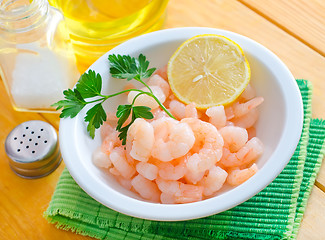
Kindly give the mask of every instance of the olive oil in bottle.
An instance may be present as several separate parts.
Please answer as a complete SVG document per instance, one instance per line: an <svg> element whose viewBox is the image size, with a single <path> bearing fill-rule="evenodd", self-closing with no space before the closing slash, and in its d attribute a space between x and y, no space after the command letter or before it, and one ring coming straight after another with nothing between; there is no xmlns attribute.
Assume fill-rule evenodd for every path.
<svg viewBox="0 0 325 240"><path fill-rule="evenodd" d="M160 29L164 21L166 6L169 0L50 0L51 4L61 10L65 18L78 62L79 66L82 65L86 68L98 58L110 49L127 40L138 35Z"/></svg>

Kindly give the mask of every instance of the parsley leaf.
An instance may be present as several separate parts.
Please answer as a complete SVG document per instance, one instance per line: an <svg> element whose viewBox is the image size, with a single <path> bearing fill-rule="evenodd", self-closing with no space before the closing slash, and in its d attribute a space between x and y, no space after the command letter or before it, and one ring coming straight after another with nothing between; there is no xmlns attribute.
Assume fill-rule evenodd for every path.
<svg viewBox="0 0 325 240"><path fill-rule="evenodd" d="M72 118L76 116L82 109L87 103L86 103L81 95L77 89L72 90L70 89L64 91L63 93L66 100L61 100L56 103L50 106L57 107L56 110L63 108L63 109L60 115L60 118L65 118L70 117Z"/></svg>
<svg viewBox="0 0 325 240"><path fill-rule="evenodd" d="M110 98L126 92L125 90L120 92L109 95L101 95L102 85L102 80L101 75L90 69L87 73L82 74L78 81L74 90L68 89L63 92L65 99L61 100L51 106L57 107L56 110L63 108L60 118L74 117L88 104L97 102L97 104L91 107L86 113L84 121L88 123L87 130L93 139L95 135L95 130L101 126L107 117L102 105L103 102ZM114 54L107 57L110 63L110 72L112 77L129 80L134 79L140 82L148 88L149 88L150 92L145 92L138 89L131 89L127 91L136 91L154 98L163 110L171 117L173 117L168 111L153 94L150 88L143 80L150 77L156 69L154 68L148 69L149 63L144 55L141 53L137 59L128 55L116 55ZM117 109L116 115L118 119L116 130L120 132L119 137L123 145L126 144L127 132L132 123L138 118L152 119L154 117L149 107L143 106L135 106L133 104L119 105ZM129 119L130 115L132 116L131 121L125 126L126 121ZM98 97L87 101L84 99Z"/></svg>
<svg viewBox="0 0 325 240"><path fill-rule="evenodd" d="M124 56L112 54L114 55L108 55L108 59L110 63L110 72L112 76L113 77L121 79L125 79L130 80L135 79L139 81L146 78L150 77L156 69L157 68L154 68L148 69L149 63L150 62L146 60L146 57L142 54L140 54L138 58L131 57L128 55L122 55Z"/></svg>
<svg viewBox="0 0 325 240"><path fill-rule="evenodd" d="M144 106L134 106L133 109L133 113L135 117L135 118L139 118L150 119L154 118L154 117L151 111L151 108Z"/></svg>
<svg viewBox="0 0 325 240"><path fill-rule="evenodd" d="M97 75L94 70L89 70L88 73L86 73L82 74L78 81L76 85L76 88L80 93L83 98L89 98L94 97L100 95L102 86L102 80L101 75L97 73Z"/></svg>
<svg viewBox="0 0 325 240"><path fill-rule="evenodd" d="M114 55L108 55L108 59L110 63L110 72L112 76L113 77L121 79L127 79L128 81L133 79L137 74L137 67L135 61L136 60L128 55L122 55L124 56L112 54Z"/></svg>
<svg viewBox="0 0 325 240"><path fill-rule="evenodd" d="M131 123L124 127L119 130L119 132L120 132L118 136L121 141L122 141L122 145L125 145L126 143L127 136L127 132L129 128L133 122L131 122Z"/></svg>
<svg viewBox="0 0 325 240"><path fill-rule="evenodd" d="M106 114L102 106L102 103L98 103L87 111L85 118L84 117L85 122L88 122L87 130L92 138L94 138L95 134L95 129L97 129L102 125L105 120L106 122Z"/></svg>
<svg viewBox="0 0 325 240"><path fill-rule="evenodd" d="M116 116L116 117L120 119L118 120L116 129L119 131L121 130L122 126L128 118L130 114L132 109L132 105L119 105L117 109Z"/></svg>
<svg viewBox="0 0 325 240"><path fill-rule="evenodd" d="M145 56L142 54L140 54L137 60L136 58L135 60L138 72L138 75L134 78L137 80L149 78L153 73L156 69L157 68L154 68L148 69L149 63L149 61L147 61Z"/></svg>
<svg viewBox="0 0 325 240"><path fill-rule="evenodd" d="M116 130L120 132L119 137L121 141L122 139L122 144L124 145L126 144L127 132L132 123L134 122L136 118L140 118L151 119L155 116L150 112L151 108L144 106L123 105L119 105L117 109L116 115L119 119L117 125ZM126 121L129 117L131 113L132 110L132 117L131 121L128 125L124 126L123 126Z"/></svg>

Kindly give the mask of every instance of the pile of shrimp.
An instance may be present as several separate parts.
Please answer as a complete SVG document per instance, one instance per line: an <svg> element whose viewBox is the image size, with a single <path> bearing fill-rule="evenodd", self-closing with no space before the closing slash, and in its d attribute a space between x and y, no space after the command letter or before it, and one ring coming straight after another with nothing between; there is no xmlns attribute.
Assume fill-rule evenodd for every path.
<svg viewBox="0 0 325 240"><path fill-rule="evenodd" d="M144 95L139 96L134 104L151 107L154 118L149 121L138 117L130 127L127 134L127 141L124 147L118 137L118 133L115 129L118 120L113 113L108 113L108 119L101 128L102 144L93 154L93 161L95 165L113 174L122 186L138 194L144 199L165 204L172 204L196 202L216 195L226 185L235 186L240 185L254 175L258 170L255 162L263 152L263 144L256 136L254 125L258 118L258 112L257 108L263 101L263 97L256 97L255 91L250 84L237 100L230 107L218 106L212 107L203 112L196 109L194 104L186 105L179 101L171 92L167 81L166 68L157 71L147 82L155 95L173 115L177 120L168 116L151 97ZM132 102L137 92L129 92L128 97L128 102ZM135 87L128 84L127 88Z"/></svg>

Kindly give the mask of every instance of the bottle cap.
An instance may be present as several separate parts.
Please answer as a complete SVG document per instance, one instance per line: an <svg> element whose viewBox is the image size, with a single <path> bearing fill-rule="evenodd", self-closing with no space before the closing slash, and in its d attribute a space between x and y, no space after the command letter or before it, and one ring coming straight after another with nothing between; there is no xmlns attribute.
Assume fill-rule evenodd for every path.
<svg viewBox="0 0 325 240"><path fill-rule="evenodd" d="M58 167L62 159L59 147L57 134L54 128L47 122L36 120L23 122L12 130L7 137L5 143L5 150L9 158L9 164L12 170L18 175L25 178L39 178L48 175Z"/></svg>

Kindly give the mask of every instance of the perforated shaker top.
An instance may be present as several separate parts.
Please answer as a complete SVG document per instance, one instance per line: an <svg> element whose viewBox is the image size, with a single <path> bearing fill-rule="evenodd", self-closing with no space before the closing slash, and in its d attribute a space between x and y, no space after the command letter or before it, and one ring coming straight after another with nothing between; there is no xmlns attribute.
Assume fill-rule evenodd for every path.
<svg viewBox="0 0 325 240"><path fill-rule="evenodd" d="M7 137L5 143L5 149L8 156L10 166L15 173L26 178L36 178L48 175L58 167L61 161L61 156L59 148L58 139L55 129L50 124L43 121L35 120L25 122L19 125L12 130Z"/></svg>

